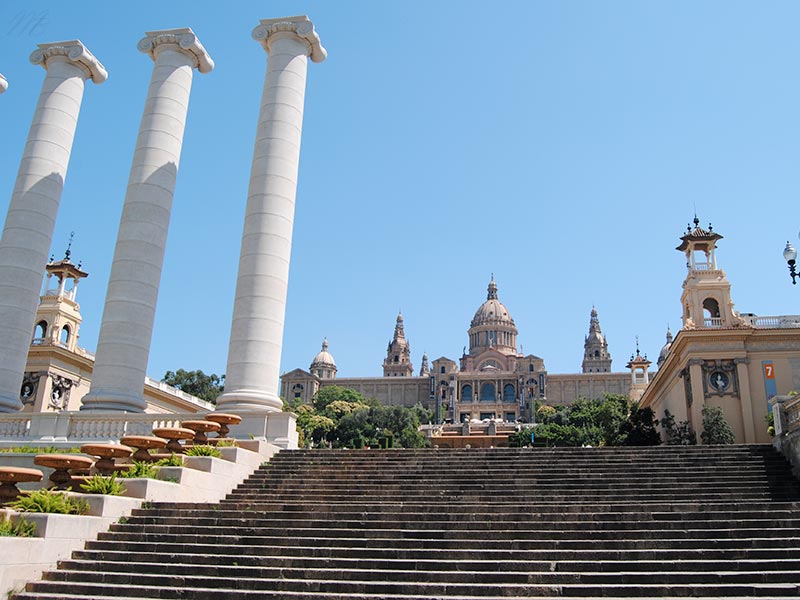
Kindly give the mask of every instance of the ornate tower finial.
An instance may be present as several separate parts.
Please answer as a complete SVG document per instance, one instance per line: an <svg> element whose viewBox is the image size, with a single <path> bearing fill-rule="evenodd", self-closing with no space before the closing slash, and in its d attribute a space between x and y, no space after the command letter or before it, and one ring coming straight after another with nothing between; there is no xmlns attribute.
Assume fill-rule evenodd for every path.
<svg viewBox="0 0 800 600"><path fill-rule="evenodd" d="M586 373L599 372L610 372L612 359L608 349L607 341L601 330L598 314L596 309L593 305L590 315L589 334L585 337L584 350L584 357L582 365L582 372Z"/></svg>
<svg viewBox="0 0 800 600"><path fill-rule="evenodd" d="M70 260L71 252L71 245L73 241L74 237L74 231L71 231L70 234L68 243L67 248L65 252L65 260L69 261Z"/></svg>

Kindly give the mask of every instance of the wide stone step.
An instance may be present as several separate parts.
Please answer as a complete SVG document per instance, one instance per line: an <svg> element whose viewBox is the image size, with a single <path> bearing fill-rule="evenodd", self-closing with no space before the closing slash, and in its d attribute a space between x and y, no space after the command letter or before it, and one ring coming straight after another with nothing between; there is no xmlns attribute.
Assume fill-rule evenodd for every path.
<svg viewBox="0 0 800 600"><path fill-rule="evenodd" d="M674 571L639 571L597 572L506 569L504 563L492 565L490 569L461 571L438 569L385 569L361 567L346 569L303 566L296 568L277 566L260 566L189 565L148 563L130 564L114 562L91 563L72 560L62 562L59 571L45 574L45 580L89 582L99 579L96 570L108 574L133 573L143 575L155 575L166 578L191 576L197 578L232 579L314 579L339 582L355 581L446 583L509 584L538 584L550 585L573 584L724 584L743 583L752 584L775 583L789 583L800 580L800 571L784 570L773 571L711 570L701 572L688 570Z"/></svg>
<svg viewBox="0 0 800 600"><path fill-rule="evenodd" d="M300 529L285 535L241 536L217 535L213 537L215 544L243 547L274 546L340 547L449 549L468 548L476 550L495 549L540 550L580 550L587 547L587 540L575 534L561 538L552 535L547 539L511 539L499 537L474 537L450 535L445 539L438 537L428 537L426 532L388 531L369 531L370 535L346 530L328 531L327 536L317 535L302 536ZM705 539L705 530L697 530L696 534L679 538L680 532L673 536L653 538L653 532L620 532L615 536L591 536L592 550L668 549L700 549L721 548L736 549L765 548L795 548L800 542L800 537L770 537L762 532L757 536L731 532L728 536ZM98 541L123 542L128 543L142 541L149 544L168 545L181 545L195 552L214 553L206 545L209 538L205 536L111 532L99 534Z"/></svg>
<svg viewBox="0 0 800 600"><path fill-rule="evenodd" d="M663 561L641 560L620 561L536 560L484 560L464 559L460 560L365 558L349 558L271 555L251 556L216 556L200 554L166 554L155 552L145 552L80 550L73 553L73 559L59 563L65 568L75 570L91 570L96 565L104 570L125 572L142 568L149 572L149 565L155 565L158 573L166 565L184 566L199 575L217 567L226 565L246 567L355 569L366 570L446 570L460 572L501 570L507 572L535 572L540 571L589 573L707 571L717 572L722 568L728 570L761 572L772 571L800 571L800 559L752 559L730 560L723 565L717 560L683 560Z"/></svg>
<svg viewBox="0 0 800 600"><path fill-rule="evenodd" d="M430 598L452 594L471 596L584 596L627 595L631 597L643 597L663 595L694 596L754 595L789 596L798 594L798 586L791 583L740 583L638 584L611 583L565 584L461 583L448 583L409 581L355 580L348 581L302 578L246 578L218 579L188 575L169 577L159 575L102 573L79 573L75 580L70 579L76 573L67 571L57 571L46 574L49 579L29 585L31 591L57 591L67 585L71 592L90 592L102 596L137 596L132 591L138 589L139 597L152 598L229 598L231 590L238 592L287 591L310 593L323 592L384 595L397 594L426 595ZM213 590L224 590L225 595L208 594ZM103 593L98 593L97 585L104 588Z"/></svg>
<svg viewBox="0 0 800 600"><path fill-rule="evenodd" d="M159 543L156 548L152 543L128 541L124 542L97 540L86 543L86 551L129 551L135 553L152 553L167 557L178 555L216 556L218 560L240 561L248 557L259 561L259 557L278 554L291 557L392 559L415 560L477 560L500 561L519 560L542 561L639 561L643 560L660 561L704 560L721 561L752 560L790 560L797 557L797 550L791 543L781 547L767 543L761 547L728 548L717 546L710 548L646 548L638 544L626 549L606 549L586 546L573 549L519 549L510 544L497 548L465 548L462 543L453 548L427 548L417 544L409 547L365 545L349 546L331 544L327 546L285 543L275 544L224 546L213 543L187 545L179 543Z"/></svg>
<svg viewBox="0 0 800 600"><path fill-rule="evenodd" d="M110 532L150 535L155 534L214 536L222 532L228 536L312 535L323 534L352 536L368 530L372 536L377 531L403 531L406 536L421 532L428 537L469 538L479 535L485 539L542 536L572 537L581 533L590 536L612 536L645 532L652 537L655 523L651 521L603 521L521 522L492 520L488 522L474 522L460 529L444 528L437 522L431 522L426 528L420 528L418 522L411 521L367 520L337 520L335 527L327 520L300 522L294 520L289 524L280 521L266 522L255 519L249 522L244 521L238 524L229 523L223 526L217 523L203 524L195 520L190 525L175 518L173 523L129 523L112 525ZM754 529L764 537L790 536L800 533L800 520L758 520L746 521L663 521L658 523L658 533L670 537L700 535L710 538L730 536L730 532L737 532L741 535L752 535Z"/></svg>

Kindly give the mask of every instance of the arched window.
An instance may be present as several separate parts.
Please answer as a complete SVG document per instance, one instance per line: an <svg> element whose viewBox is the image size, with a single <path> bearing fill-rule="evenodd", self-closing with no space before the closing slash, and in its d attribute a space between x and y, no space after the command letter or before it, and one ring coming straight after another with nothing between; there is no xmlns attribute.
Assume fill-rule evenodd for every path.
<svg viewBox="0 0 800 600"><path fill-rule="evenodd" d="M47 329L48 325L46 321L43 320L35 325L34 339L44 339L47 333Z"/></svg>
<svg viewBox="0 0 800 600"><path fill-rule="evenodd" d="M59 338L62 345L67 345L69 341L70 337L70 331L69 327L65 325L61 330Z"/></svg>
<svg viewBox="0 0 800 600"><path fill-rule="evenodd" d="M719 305L716 299L710 297L703 300L704 324L707 327L721 326L720 317Z"/></svg>
<svg viewBox="0 0 800 600"><path fill-rule="evenodd" d="M445 366L441 366L440 371L441 374L443 374L447 371L445 371Z"/></svg>
<svg viewBox="0 0 800 600"><path fill-rule="evenodd" d="M495 387L494 383L487 382L481 385L480 400L482 402L494 402L496 399L495 391Z"/></svg>
<svg viewBox="0 0 800 600"><path fill-rule="evenodd" d="M462 387L461 400L463 402L472 402L473 399L472 396L473 393L471 385L467 384Z"/></svg>
<svg viewBox="0 0 800 600"><path fill-rule="evenodd" d="M532 363L528 365L528 368L529 372L534 372L534 366Z"/></svg>
<svg viewBox="0 0 800 600"><path fill-rule="evenodd" d="M506 384L503 389L503 401L507 403L512 403L516 401L515 385L511 384Z"/></svg>
<svg viewBox="0 0 800 600"><path fill-rule="evenodd" d="M600 354L599 350L595 350L594 353L594 357L597 358L601 355Z"/></svg>

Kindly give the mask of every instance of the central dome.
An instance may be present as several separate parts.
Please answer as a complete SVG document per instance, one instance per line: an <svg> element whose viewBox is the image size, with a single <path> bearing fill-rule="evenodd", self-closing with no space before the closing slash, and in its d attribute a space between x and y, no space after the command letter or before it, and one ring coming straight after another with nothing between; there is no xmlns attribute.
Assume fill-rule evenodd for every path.
<svg viewBox="0 0 800 600"><path fill-rule="evenodd" d="M498 298L496 282L492 278L488 286L487 299L477 310L471 322L468 333L470 344L470 354L474 356L490 348L506 355L516 354L516 344L517 330L513 319L504 305Z"/></svg>
<svg viewBox="0 0 800 600"><path fill-rule="evenodd" d="M503 303L499 301L497 293L497 286L493 277L488 286L487 300L478 308L469 326L474 327L487 324L508 324L514 327L514 321Z"/></svg>

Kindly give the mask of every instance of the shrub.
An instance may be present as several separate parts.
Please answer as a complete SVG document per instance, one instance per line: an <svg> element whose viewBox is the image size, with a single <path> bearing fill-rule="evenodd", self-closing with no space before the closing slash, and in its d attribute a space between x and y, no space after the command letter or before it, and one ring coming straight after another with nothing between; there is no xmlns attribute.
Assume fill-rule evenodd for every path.
<svg viewBox="0 0 800 600"><path fill-rule="evenodd" d="M177 455L173 452L170 457L161 459L154 463L157 466L182 467L184 464L182 456Z"/></svg>
<svg viewBox="0 0 800 600"><path fill-rule="evenodd" d="M697 441L695 433L687 421L682 421L676 424L674 416L667 410L665 410L665 416L659 421L667 437L666 442L667 445L696 445Z"/></svg>
<svg viewBox="0 0 800 600"><path fill-rule="evenodd" d="M728 423L721 408L712 406L704 406L702 410L703 431L701 437L703 444L735 444L735 437L732 429Z"/></svg>
<svg viewBox="0 0 800 600"><path fill-rule="evenodd" d="M56 453L63 454L76 454L81 453L80 448L75 447L67 448L58 448L54 446L41 447L33 446L17 446L19 447L0 448L0 453L34 454L52 454Z"/></svg>
<svg viewBox="0 0 800 600"><path fill-rule="evenodd" d="M89 503L83 500L78 500L69 496L62 492L44 489L40 489L21 496L17 500L10 503L8 507L21 512L52 513L61 514L85 514L89 509Z"/></svg>
<svg viewBox="0 0 800 600"><path fill-rule="evenodd" d="M158 466L153 463L134 461L133 465L128 469L119 473L120 478L143 478L158 479Z"/></svg>
<svg viewBox="0 0 800 600"><path fill-rule="evenodd" d="M95 475L79 486L88 493L95 494L101 494L117 496L123 495L126 490L123 484L116 479L116 474L106 477L100 475Z"/></svg>
<svg viewBox="0 0 800 600"><path fill-rule="evenodd" d="M191 456L205 456L219 458L222 456L222 452L215 447L210 445L196 445L191 447L186 450L186 455Z"/></svg>
<svg viewBox="0 0 800 600"><path fill-rule="evenodd" d="M36 524L28 521L21 517L20 517L13 521L9 518L0 521L0 537L8 537L12 536L19 537L34 537L36 530Z"/></svg>
<svg viewBox="0 0 800 600"><path fill-rule="evenodd" d="M236 440L231 438L217 438L218 440L215 444L217 448L226 447L238 447L238 444Z"/></svg>

